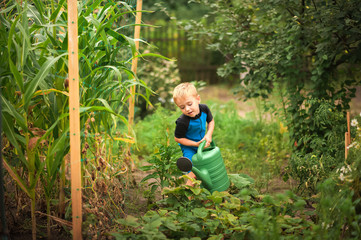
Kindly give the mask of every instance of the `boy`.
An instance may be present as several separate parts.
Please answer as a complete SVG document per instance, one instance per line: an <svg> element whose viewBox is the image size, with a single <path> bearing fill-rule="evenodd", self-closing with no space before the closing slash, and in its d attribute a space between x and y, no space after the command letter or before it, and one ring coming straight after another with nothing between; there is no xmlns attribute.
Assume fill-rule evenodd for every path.
<svg viewBox="0 0 361 240"><path fill-rule="evenodd" d="M198 147L202 141L206 140L205 148L209 146L212 141L212 136L215 124L211 113L208 107L204 104L200 104L200 98L194 85L186 82L176 86L173 92L173 99L175 104L179 107L183 114L176 120L175 136L175 140L180 146L183 154L183 158L187 158L188 162L191 162L193 156L197 151ZM190 177L195 178L195 176L192 172L188 172ZM208 129L206 134L206 123L208 123ZM177 163L178 167L182 170L181 166Z"/></svg>

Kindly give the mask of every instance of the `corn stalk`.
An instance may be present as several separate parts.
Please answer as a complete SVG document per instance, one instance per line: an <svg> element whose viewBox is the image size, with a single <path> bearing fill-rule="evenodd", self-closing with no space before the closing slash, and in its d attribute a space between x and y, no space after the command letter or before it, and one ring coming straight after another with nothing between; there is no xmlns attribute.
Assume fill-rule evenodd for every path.
<svg viewBox="0 0 361 240"><path fill-rule="evenodd" d="M20 1L11 0L0 10L0 44L6 48L0 48L0 80L2 91L2 111L4 135L11 147L4 150L5 168L12 178L31 200L31 210L33 239L36 239L36 220L35 216L37 195L45 195L48 217L50 214L50 202L58 193L60 199L59 214L63 216L66 197L62 189L66 186L64 156L69 152L68 130L69 126L67 109L68 103L67 75L68 69L67 54L67 22L66 1ZM130 17L134 17L134 10L124 2L109 1L103 6L100 1L94 1L79 2L78 30L79 36L79 56L81 84L80 88L81 124L83 128L90 113L94 113L94 120L97 124L96 132L103 132L112 138L112 131L123 129L127 132L127 101L130 95L130 89L134 86L142 87L151 92L145 85L130 69L133 57L160 56L153 54L136 54L135 41L126 35L132 35L133 24L128 21ZM50 216L48 221L48 235L50 238ZM40 192L34 191L38 185L42 188ZM124 139L135 139L133 136ZM146 99L143 95L135 93ZM56 184L60 181L60 187Z"/></svg>

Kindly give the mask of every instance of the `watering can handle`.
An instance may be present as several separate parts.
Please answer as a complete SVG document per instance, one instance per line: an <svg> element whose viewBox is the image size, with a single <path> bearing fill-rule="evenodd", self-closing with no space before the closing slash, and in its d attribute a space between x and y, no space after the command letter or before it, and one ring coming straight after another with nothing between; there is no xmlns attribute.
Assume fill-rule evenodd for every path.
<svg viewBox="0 0 361 240"><path fill-rule="evenodd" d="M206 140L203 140L200 144L197 151L198 156L202 159L203 159L203 150L205 146L206 142ZM210 147L215 148L216 146L213 140L210 145Z"/></svg>

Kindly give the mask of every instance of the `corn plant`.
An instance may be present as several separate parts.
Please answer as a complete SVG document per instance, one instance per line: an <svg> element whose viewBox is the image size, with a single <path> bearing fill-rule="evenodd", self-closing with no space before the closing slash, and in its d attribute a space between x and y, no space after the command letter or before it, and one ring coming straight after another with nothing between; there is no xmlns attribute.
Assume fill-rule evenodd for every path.
<svg viewBox="0 0 361 240"><path fill-rule="evenodd" d="M68 45L66 1L12 1L5 2L1 10L0 39L1 45L6 47L0 49L0 77L2 92L2 112L5 140L8 146L4 152L5 168L18 185L31 199L31 210L33 239L36 239L36 220L35 215L37 195L36 187L40 185L46 200L48 214L50 207L50 200L55 197L56 189L60 191L60 215L64 209L64 194L62 190L65 186L65 164L64 157L69 150L68 97L68 64L67 55ZM95 120L103 132L110 135L117 125L127 125L125 106L129 97L131 86L146 87L130 69L130 63L136 52L135 40L121 33L134 25L125 23L134 12L127 4L109 1L103 5L100 1L84 1L79 3L78 9L79 55L81 85L80 100L81 123L85 123L90 112L101 113L95 115ZM48 220L48 235L50 230ZM137 54L142 57L147 55ZM131 34L130 29L126 33Z"/></svg>

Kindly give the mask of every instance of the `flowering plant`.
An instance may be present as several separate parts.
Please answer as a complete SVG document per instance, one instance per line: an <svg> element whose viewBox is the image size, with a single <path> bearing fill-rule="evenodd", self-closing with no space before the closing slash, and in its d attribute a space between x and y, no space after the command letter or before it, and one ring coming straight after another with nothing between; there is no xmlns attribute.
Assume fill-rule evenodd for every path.
<svg viewBox="0 0 361 240"><path fill-rule="evenodd" d="M339 180L344 181L352 182L354 178L355 171L358 167L357 166L361 164L361 129L359 125L359 122L361 122L361 113L357 116L351 120L351 133L352 139L351 144L347 146L347 151L348 149L349 153L344 165L336 170L336 173L340 175L338 175Z"/></svg>
<svg viewBox="0 0 361 240"><path fill-rule="evenodd" d="M361 129L359 125L359 122L361 122L361 113L357 116L351 120L351 127L353 127L352 132L355 134L350 134L355 136L354 137L353 141L348 147L349 150L354 148L355 149L360 149L361 139Z"/></svg>
<svg viewBox="0 0 361 240"><path fill-rule="evenodd" d="M347 148L349 152L346 160L344 166L343 166L336 170L337 177L340 182L340 186L346 186L350 187L353 191L353 201L359 200L356 205L361 209L361 204L359 199L361 198L361 125L360 127L361 119L361 113L355 117L351 121L351 144Z"/></svg>

